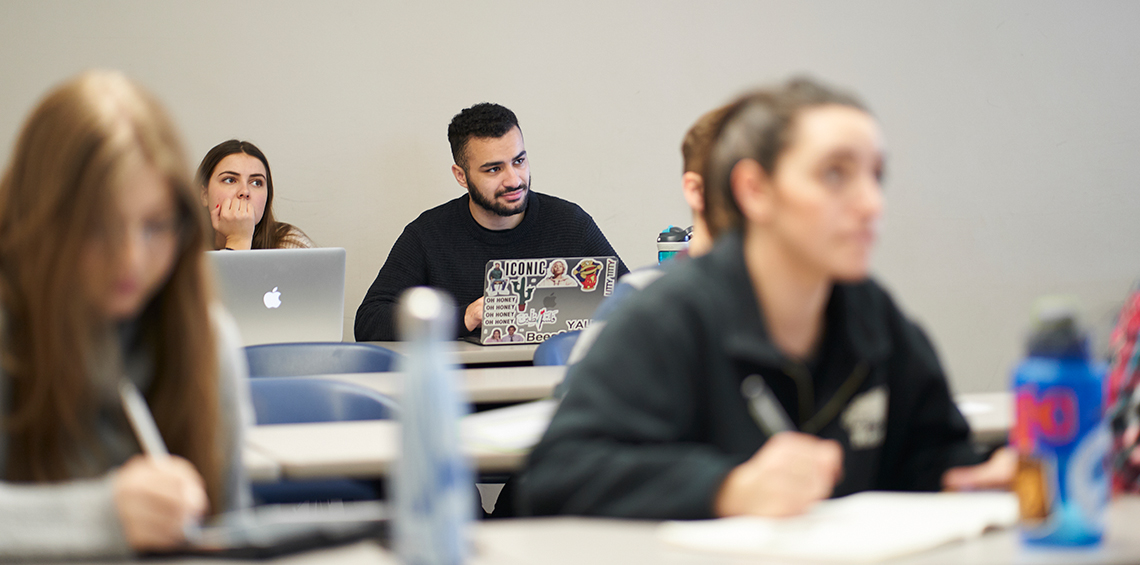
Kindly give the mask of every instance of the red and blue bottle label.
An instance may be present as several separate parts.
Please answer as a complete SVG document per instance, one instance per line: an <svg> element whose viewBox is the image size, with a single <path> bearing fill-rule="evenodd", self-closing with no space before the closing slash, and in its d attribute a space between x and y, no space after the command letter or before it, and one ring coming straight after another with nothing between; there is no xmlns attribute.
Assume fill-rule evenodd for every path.
<svg viewBox="0 0 1140 565"><path fill-rule="evenodd" d="M1047 545L1086 545L1098 543L1103 535L1108 497L1108 478L1106 460L1111 441L1102 417L1100 381L1083 362L1080 369L1060 360L1028 359L1019 368L1015 378L1016 420L1010 435L1010 445L1019 453L1019 465L1013 486L1020 500L1022 535L1027 543Z"/></svg>

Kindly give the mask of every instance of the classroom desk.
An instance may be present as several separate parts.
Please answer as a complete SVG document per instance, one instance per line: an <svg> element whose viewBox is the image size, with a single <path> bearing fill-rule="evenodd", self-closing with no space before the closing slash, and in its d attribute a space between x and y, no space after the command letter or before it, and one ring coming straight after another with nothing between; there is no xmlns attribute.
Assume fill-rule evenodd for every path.
<svg viewBox="0 0 1140 565"><path fill-rule="evenodd" d="M656 522L567 517L502 520L476 523L473 527L475 552L469 565L521 565L526 564L563 565L586 563L593 565L614 565L667 563L673 565L742 565L748 563L773 563L777 561L759 558L722 555L676 549L658 540L655 533ZM1132 496L1116 500L1110 509L1108 539L1101 548L1092 550L1059 550L1047 552L1028 550L1020 547L1015 530L993 532L976 539L951 544L912 556L889 561L890 565L956 565L967 564L1018 565L1101 565L1133 564L1140 561L1140 497ZM275 562L297 565L336 563L343 565L382 565L399 563L392 553L373 542L362 542L353 545L309 552L280 559ZM812 565L811 561L794 561L801 565Z"/></svg>
<svg viewBox="0 0 1140 565"><path fill-rule="evenodd" d="M243 450L243 462L247 476L251 482L259 483L264 482L273 482L279 480L281 476L281 469L279 464L267 455L251 445L247 444Z"/></svg>
<svg viewBox="0 0 1140 565"><path fill-rule="evenodd" d="M973 393L956 395L955 400L960 410L970 424L973 440L980 445L994 447L1004 444L1007 440L1009 431L1014 421L1014 401L1011 392L997 392L995 393Z"/></svg>
<svg viewBox="0 0 1140 565"><path fill-rule="evenodd" d="M495 364L506 363L531 363L538 344L498 345L484 346L461 340L450 341L456 357L456 362L465 365ZM383 347L404 355L407 348L407 342L393 341L375 341L366 343Z"/></svg>
<svg viewBox="0 0 1140 565"><path fill-rule="evenodd" d="M374 477L385 475L399 453L399 424L394 420L256 426L247 433L247 444L279 464L282 475L292 478L314 478L327 476ZM556 407L553 399L468 415L461 424L467 452L477 470L483 473L513 472L521 467L530 448L540 437ZM1010 402L1008 393L997 393L990 395L961 395L957 401L968 408L966 417L981 435L974 438L978 441L987 440L986 445L997 445L1004 441L1011 419L1011 410L1003 412ZM986 408L970 406L970 401ZM510 436L496 441L499 435Z"/></svg>
<svg viewBox="0 0 1140 565"><path fill-rule="evenodd" d="M374 478L386 475L399 454L400 424L392 420L337 422L256 426L247 431L246 445L279 465L282 476L294 479L303 479L339 476L358 478ZM460 424L466 452L476 470L482 473L505 473L521 468L529 449L540 438L556 407L555 401L547 400L468 415Z"/></svg>
<svg viewBox="0 0 1140 565"><path fill-rule="evenodd" d="M493 367L460 369L459 385L470 403L492 403L523 402L549 397L556 385L562 381L566 371L565 366L525 366L521 367ZM393 397L399 397L402 373L390 372L386 373L370 373L317 375L318 378L354 383Z"/></svg>
<svg viewBox="0 0 1140 565"><path fill-rule="evenodd" d="M335 422L316 424L290 424L256 427L247 432L247 445L278 463L283 476L293 479L305 479L338 476L369 478L385 476L398 457L400 428L397 422L389 420L376 421ZM486 473L508 472L520 468L526 456L525 452L499 450L487 447L470 447L466 450L478 471Z"/></svg>

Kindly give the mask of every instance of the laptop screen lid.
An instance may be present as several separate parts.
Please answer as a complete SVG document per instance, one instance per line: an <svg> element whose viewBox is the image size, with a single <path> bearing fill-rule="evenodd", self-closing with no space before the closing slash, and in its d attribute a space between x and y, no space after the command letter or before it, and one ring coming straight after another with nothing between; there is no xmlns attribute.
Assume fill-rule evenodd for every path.
<svg viewBox="0 0 1140 565"><path fill-rule="evenodd" d="M613 292L617 274L618 260L612 256L591 257L557 257L534 259L508 259L487 261L484 272L484 319L479 342L485 345L539 343L556 334L585 328L601 301Z"/></svg>
<svg viewBox="0 0 1140 565"><path fill-rule="evenodd" d="M245 345L271 343L317 341L343 341L345 260L347 255L343 248L312 248L207 252L215 270L220 298L237 322Z"/></svg>

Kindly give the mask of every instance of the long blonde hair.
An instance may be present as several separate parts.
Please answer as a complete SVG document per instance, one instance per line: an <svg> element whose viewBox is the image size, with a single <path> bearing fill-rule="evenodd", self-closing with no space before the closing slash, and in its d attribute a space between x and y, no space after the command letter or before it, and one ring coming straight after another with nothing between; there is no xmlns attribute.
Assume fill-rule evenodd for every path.
<svg viewBox="0 0 1140 565"><path fill-rule="evenodd" d="M119 73L93 70L73 78L50 92L26 121L0 184L0 304L6 317L0 360L12 383L10 413L3 425L9 440L7 478L18 481L50 482L69 479L68 466L78 451L103 452L89 429L97 409L92 371L107 344L97 338L109 328L79 288L84 279L79 267L83 246L101 226L114 225L113 191L138 155L160 173L173 193L180 219L180 243L171 273L138 318L139 333L154 353L155 375L146 397L170 451L191 460L205 480L213 509L225 508L216 349L208 313L211 291L203 269L207 228L175 128L156 99Z"/></svg>

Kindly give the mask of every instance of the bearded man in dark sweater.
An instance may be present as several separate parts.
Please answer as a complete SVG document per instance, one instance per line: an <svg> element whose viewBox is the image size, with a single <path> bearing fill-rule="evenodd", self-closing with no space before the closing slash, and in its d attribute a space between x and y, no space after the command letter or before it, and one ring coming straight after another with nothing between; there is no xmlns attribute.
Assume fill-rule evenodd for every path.
<svg viewBox="0 0 1140 565"><path fill-rule="evenodd" d="M355 320L356 341L388 341L396 339L396 302L403 291L414 286L430 286L449 292L457 303L457 338L477 333L483 320L483 278L486 262L495 259L510 259L617 255L591 217L576 204L548 195L532 192L528 157L515 113L497 104L482 103L463 110L453 118L447 131L453 157L452 171L459 185L467 189L468 194L426 211L404 229L358 309ZM629 271L619 260L618 276Z"/></svg>

